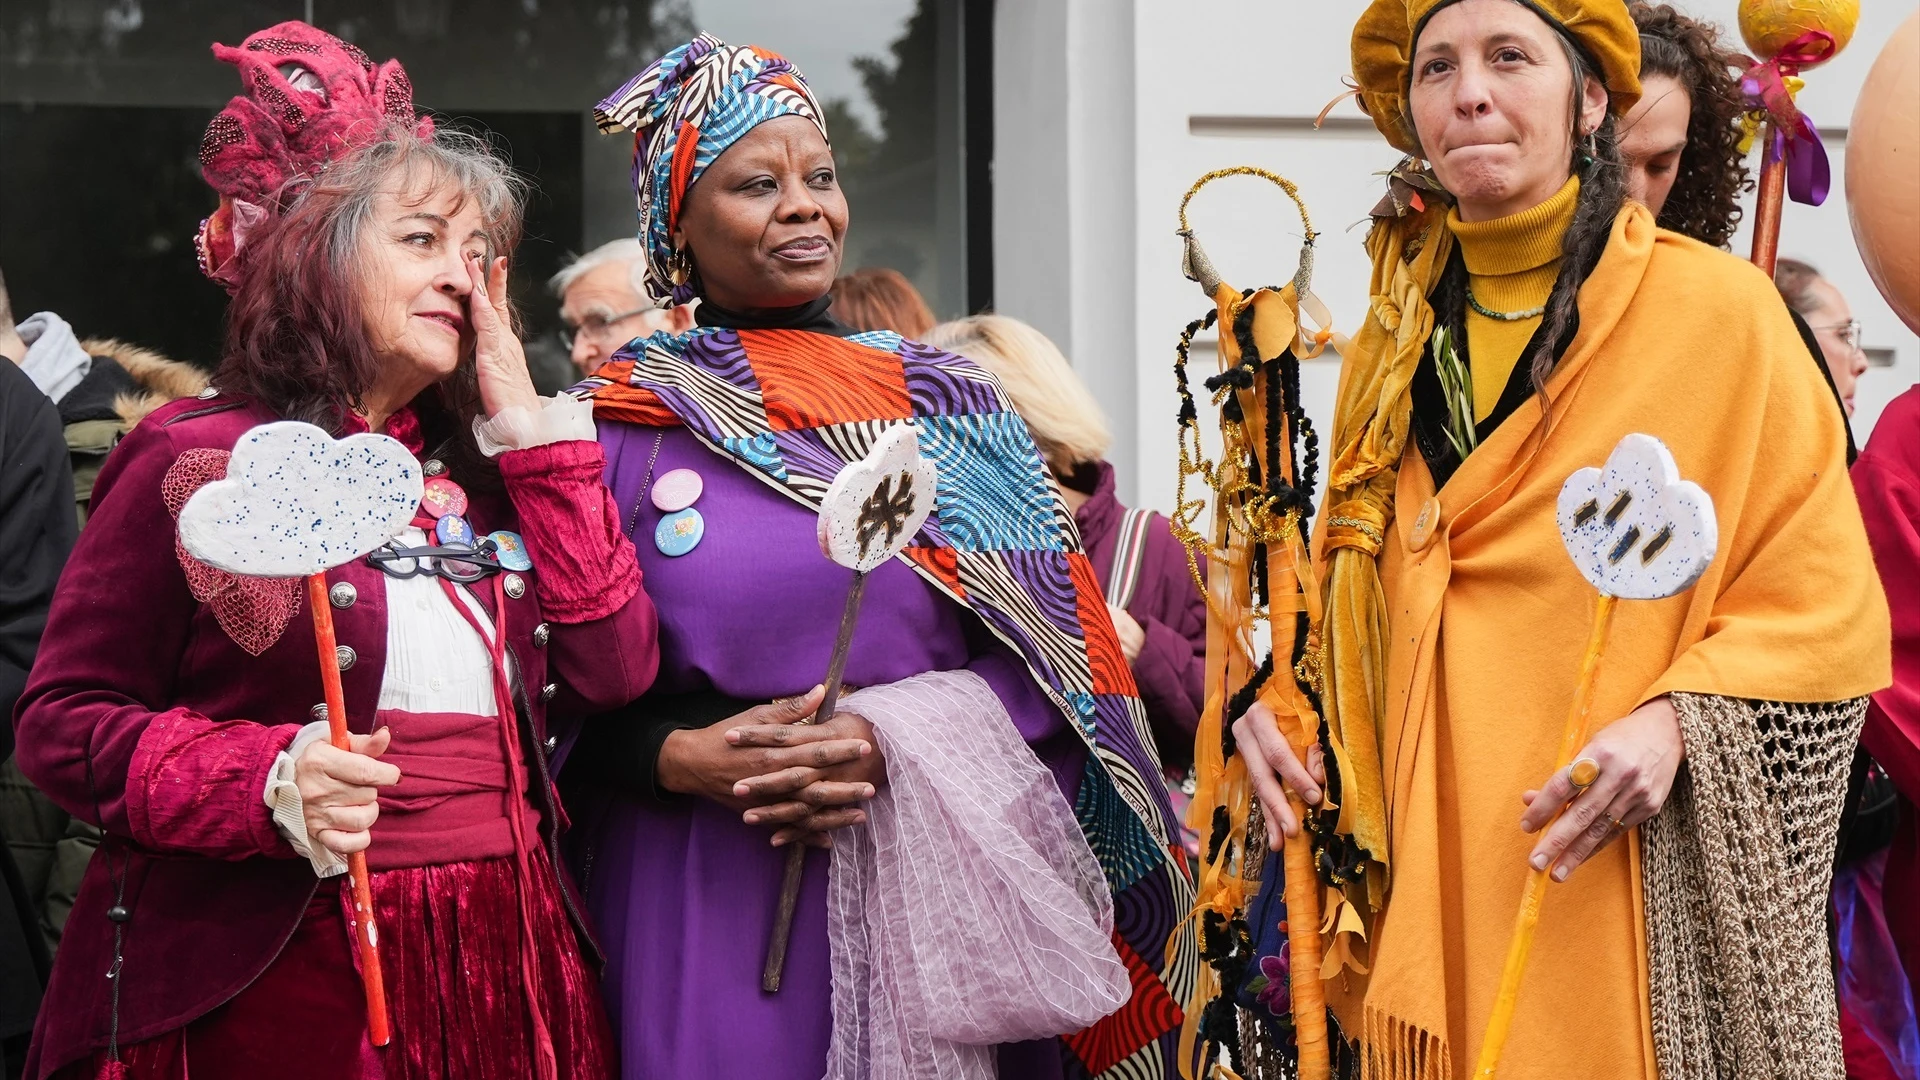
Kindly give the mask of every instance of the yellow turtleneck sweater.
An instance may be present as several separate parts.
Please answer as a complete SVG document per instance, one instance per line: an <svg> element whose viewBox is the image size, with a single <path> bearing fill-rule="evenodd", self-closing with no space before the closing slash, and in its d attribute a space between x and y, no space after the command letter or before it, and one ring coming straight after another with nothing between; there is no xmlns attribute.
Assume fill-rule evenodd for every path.
<svg viewBox="0 0 1920 1080"><path fill-rule="evenodd" d="M1564 235L1574 219L1580 183L1575 176L1547 201L1523 212L1483 222L1467 223L1460 220L1456 206L1447 218L1468 272L1470 292L1482 307L1501 313L1529 312L1544 306L1560 269ZM1487 318L1469 305L1465 315L1476 424L1490 416L1525 348L1541 322L1542 315L1510 321Z"/></svg>

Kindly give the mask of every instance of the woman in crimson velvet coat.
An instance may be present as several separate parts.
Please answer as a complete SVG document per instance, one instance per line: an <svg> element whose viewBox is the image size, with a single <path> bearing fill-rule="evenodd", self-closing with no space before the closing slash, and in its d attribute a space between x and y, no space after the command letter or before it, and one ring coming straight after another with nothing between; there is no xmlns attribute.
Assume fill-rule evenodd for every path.
<svg viewBox="0 0 1920 1080"><path fill-rule="evenodd" d="M56 594L44 646L16 717L22 770L66 810L106 830L66 931L36 1035L28 1076L168 1078L547 1078L609 1076L617 1067L579 907L553 853L565 821L548 774L549 711L605 710L640 695L657 668L655 614L601 478L604 461L586 405L535 396L505 296L507 258L519 233L522 187L485 145L392 117L392 95L370 94L388 110L303 186L282 188L238 253L214 243L202 255L235 289L218 389L159 410L122 441L98 479L91 521ZM173 542L174 516L195 486L224 473L225 453L248 428L281 418L393 436L421 459L429 498L389 548L433 548L439 557L382 552L328 572L352 751L333 749L312 709L324 697L301 583L235 578L195 561ZM374 1049L348 934L344 853L369 858L393 1043ZM339 105L352 82L387 74L355 61L342 82L319 79L287 58L315 54L263 47L265 80L285 100ZM269 30L268 45L302 33L346 47L297 23ZM473 532L502 541L490 556Z"/></svg>

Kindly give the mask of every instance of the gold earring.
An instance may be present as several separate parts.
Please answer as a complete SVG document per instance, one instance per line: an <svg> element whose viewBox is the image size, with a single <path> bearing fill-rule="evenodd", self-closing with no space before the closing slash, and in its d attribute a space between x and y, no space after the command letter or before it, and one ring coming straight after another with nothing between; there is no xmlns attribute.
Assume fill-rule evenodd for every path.
<svg viewBox="0 0 1920 1080"><path fill-rule="evenodd" d="M683 286L690 280L691 272L691 259L684 248L675 248L668 257L666 267L670 282L676 286Z"/></svg>

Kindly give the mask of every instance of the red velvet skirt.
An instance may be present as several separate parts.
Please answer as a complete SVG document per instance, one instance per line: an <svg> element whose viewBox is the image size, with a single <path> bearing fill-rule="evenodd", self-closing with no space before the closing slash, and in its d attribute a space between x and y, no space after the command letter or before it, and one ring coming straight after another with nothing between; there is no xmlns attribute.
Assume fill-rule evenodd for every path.
<svg viewBox="0 0 1920 1080"><path fill-rule="evenodd" d="M179 1030L120 1049L128 1080L525 1080L534 1075L531 1027L519 953L521 926L511 857L393 870L371 875L393 1038L388 1047L375 1049L367 1038L365 1004L346 924L351 896L345 875L323 883L283 952L254 982L234 998ZM599 985L580 950L545 851L534 848L533 933L540 962L541 997L562 1080L602 1080L619 1074ZM56 1072L57 1080L90 1080L111 1073L105 1052Z"/></svg>

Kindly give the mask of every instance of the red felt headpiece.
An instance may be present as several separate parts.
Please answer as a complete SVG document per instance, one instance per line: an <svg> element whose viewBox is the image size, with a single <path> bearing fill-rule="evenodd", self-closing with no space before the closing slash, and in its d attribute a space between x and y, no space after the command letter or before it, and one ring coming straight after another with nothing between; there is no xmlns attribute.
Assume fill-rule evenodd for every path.
<svg viewBox="0 0 1920 1080"><path fill-rule="evenodd" d="M251 229L283 210L289 181L312 176L343 152L369 142L394 123L424 138L433 133L432 119L415 114L411 82L397 60L375 65L362 49L303 22L288 21L248 36L239 48L213 44L214 56L237 67L245 90L214 117L204 134L199 156L205 180L221 195L218 209L201 224L195 243L202 271L232 291L238 284L233 260Z"/></svg>

